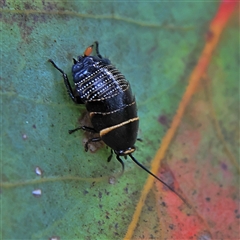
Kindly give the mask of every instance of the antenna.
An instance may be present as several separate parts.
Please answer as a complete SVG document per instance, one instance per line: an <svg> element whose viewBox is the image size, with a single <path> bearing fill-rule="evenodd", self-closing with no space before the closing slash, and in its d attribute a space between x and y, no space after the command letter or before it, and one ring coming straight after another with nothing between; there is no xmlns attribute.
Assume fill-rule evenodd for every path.
<svg viewBox="0 0 240 240"><path fill-rule="evenodd" d="M162 180L159 178L145 167L135 159L132 155L133 154L129 154L129 155L134 162L140 167L151 175L159 181L166 186L173 192L185 203L190 207L190 205L185 201L181 195L180 195L171 187Z"/></svg>

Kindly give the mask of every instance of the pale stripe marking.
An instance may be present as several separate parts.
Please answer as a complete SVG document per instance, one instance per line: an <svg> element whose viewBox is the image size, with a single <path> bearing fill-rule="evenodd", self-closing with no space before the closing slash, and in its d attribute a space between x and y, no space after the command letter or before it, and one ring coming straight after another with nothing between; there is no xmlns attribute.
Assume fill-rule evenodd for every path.
<svg viewBox="0 0 240 240"><path fill-rule="evenodd" d="M89 114L91 119L94 115L98 114L99 115L107 115L118 112L119 111L131 106L137 103L135 101L130 104L126 105L122 108L120 108L116 110L108 112L90 112Z"/></svg>
<svg viewBox="0 0 240 240"><path fill-rule="evenodd" d="M129 120L116 125L112 126L108 128L106 128L100 131L100 136L101 138L104 134L105 135L111 131L122 126L127 124L131 122L138 121L139 119L139 117L137 117L135 118L129 119Z"/></svg>

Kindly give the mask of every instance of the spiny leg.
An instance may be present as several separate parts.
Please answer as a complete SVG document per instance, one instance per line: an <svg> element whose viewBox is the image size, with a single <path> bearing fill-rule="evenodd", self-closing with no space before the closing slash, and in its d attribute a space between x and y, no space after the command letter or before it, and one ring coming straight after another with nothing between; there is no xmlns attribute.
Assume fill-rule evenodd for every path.
<svg viewBox="0 0 240 240"><path fill-rule="evenodd" d="M61 69L57 66L53 60L49 59L48 61L62 74L66 88L67 88L67 91L69 95L72 100L73 101L78 104L83 104L82 100L81 100L80 96L75 96L72 89L71 85L70 85L68 77L66 73Z"/></svg>
<svg viewBox="0 0 240 240"><path fill-rule="evenodd" d="M113 150L111 148L111 151L110 156L109 156L107 161L110 162L112 158L113 154Z"/></svg>
<svg viewBox="0 0 240 240"><path fill-rule="evenodd" d="M71 134L75 132L75 131L82 130L94 133L98 133L95 129L90 127L84 126L80 126L76 128L68 131L70 135Z"/></svg>
<svg viewBox="0 0 240 240"><path fill-rule="evenodd" d="M87 141L85 145L85 150L87 153L88 149L88 144L91 142L97 142L102 140L101 137L95 137L97 138L92 138Z"/></svg>
<svg viewBox="0 0 240 240"><path fill-rule="evenodd" d="M129 154L129 155L131 158L136 164L147 172L162 183L163 184L166 186L173 192L185 203L191 208L191 206L184 200L182 196L178 194L175 190L168 185L162 180L155 175L140 163L131 155L133 154Z"/></svg>
<svg viewBox="0 0 240 240"><path fill-rule="evenodd" d="M74 129L70 130L69 129L69 134L71 134L75 132L75 131L82 130L94 133L98 133L94 128L85 126L80 126ZM94 142L101 141L101 138L99 137L95 138L93 138L88 140L85 145L85 150L87 153L88 149L88 145L90 142Z"/></svg>

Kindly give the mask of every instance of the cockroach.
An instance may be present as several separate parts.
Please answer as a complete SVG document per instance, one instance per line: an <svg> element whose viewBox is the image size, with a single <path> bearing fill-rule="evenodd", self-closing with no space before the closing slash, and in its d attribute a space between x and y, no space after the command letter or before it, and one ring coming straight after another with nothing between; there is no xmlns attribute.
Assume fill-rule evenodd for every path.
<svg viewBox="0 0 240 240"><path fill-rule="evenodd" d="M107 160L110 161L114 152L118 161L122 164L122 173L124 170L124 164L121 158L129 156L135 163L167 187L177 195L185 202L185 200L172 188L145 167L134 158L132 154L136 149L134 145L137 139L137 135L139 126L139 118L137 114L137 107L135 97L132 92L130 84L125 78L125 77L116 67L111 64L110 60L101 56L99 52L98 42L96 41L93 45L89 46L85 51L83 55L73 60L72 75L75 86L76 93L75 94L69 82L67 74L55 64L53 60L49 59L53 66L62 74L67 91L74 103L79 104L85 104L87 110L89 114L91 121L93 127L81 126L69 131L70 134L78 130L82 130L100 134L98 135L100 136L89 139L85 145L85 151L88 151L88 143L102 141L111 149L111 153ZM93 51L95 45L96 55L91 55Z"/></svg>

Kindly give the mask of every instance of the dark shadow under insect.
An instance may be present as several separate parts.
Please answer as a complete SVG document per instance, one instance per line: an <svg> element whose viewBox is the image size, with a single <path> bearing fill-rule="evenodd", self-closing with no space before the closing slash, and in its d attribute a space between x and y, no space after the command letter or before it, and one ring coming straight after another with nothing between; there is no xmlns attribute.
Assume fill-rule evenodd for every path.
<svg viewBox="0 0 240 240"><path fill-rule="evenodd" d="M85 151L88 151L88 143L102 141L111 148L111 153L107 160L110 161L114 152L117 159L122 165L122 173L124 170L124 164L120 156L126 157L129 156L136 164L166 186L177 195L185 202L185 200L172 188L146 168L134 158L132 154L135 150L134 144L136 143L139 123L139 119L137 115L137 109L136 102L129 83L121 72L112 65L109 59L101 57L98 47L98 42L96 42L87 48L82 56L79 56L77 60L73 58L72 74L77 94L74 93L69 81L67 74L62 70L50 59L49 60L56 69L62 74L67 91L74 103L79 104L85 104L87 110L89 114L91 121L93 127L81 126L69 131L70 134L78 130L82 130L99 134L99 137L95 137L88 140L85 145ZM95 56L91 56L94 47L95 45L96 54Z"/></svg>

